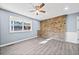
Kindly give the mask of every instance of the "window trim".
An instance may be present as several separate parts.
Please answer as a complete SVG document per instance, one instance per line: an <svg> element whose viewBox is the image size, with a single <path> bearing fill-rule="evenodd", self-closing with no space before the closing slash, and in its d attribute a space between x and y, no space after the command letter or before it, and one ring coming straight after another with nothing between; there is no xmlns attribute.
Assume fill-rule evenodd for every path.
<svg viewBox="0 0 79 59"><path fill-rule="evenodd" d="M20 17L22 18L18 17L17 16L18 20L16 20L16 16L10 16L9 21L9 29L11 30L8 30L12 33L15 32L13 33L18 32L28 32L32 31L32 20L27 21L29 20L27 20L25 21L24 18ZM14 31L14 21L18 21L22 22L22 30ZM24 22L26 23L30 23L31 25L30 24L31 28L30 30L24 30ZM13 21L13 30L10 29L12 29L11 26L11 21Z"/></svg>

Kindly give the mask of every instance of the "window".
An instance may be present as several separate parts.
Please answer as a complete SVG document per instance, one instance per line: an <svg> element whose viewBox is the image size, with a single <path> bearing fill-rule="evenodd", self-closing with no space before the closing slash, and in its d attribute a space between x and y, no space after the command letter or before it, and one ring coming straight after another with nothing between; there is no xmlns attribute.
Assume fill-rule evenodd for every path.
<svg viewBox="0 0 79 59"><path fill-rule="evenodd" d="M31 24L29 23L25 23L24 21L24 30L30 30L31 28Z"/></svg>
<svg viewBox="0 0 79 59"><path fill-rule="evenodd" d="M13 16L10 16L10 32L20 32L27 31L31 31L32 29L32 21L26 21L19 17L17 18ZM17 21L17 19L18 19L18 20ZM21 21L21 19L22 19L22 20Z"/></svg>
<svg viewBox="0 0 79 59"><path fill-rule="evenodd" d="M16 21L14 21L14 31L17 31L22 30L22 22Z"/></svg>

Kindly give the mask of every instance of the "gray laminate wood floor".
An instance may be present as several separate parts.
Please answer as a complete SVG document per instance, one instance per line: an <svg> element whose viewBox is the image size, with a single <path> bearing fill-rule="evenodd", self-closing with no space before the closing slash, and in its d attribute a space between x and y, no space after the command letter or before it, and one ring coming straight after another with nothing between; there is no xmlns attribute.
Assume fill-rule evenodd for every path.
<svg viewBox="0 0 79 59"><path fill-rule="evenodd" d="M1 48L0 47L1 51L0 49L1 55L79 55L79 48L77 44L74 44L62 41L52 39L50 40L45 41L47 40L43 38L35 38L33 39L28 40L12 45L8 46Z"/></svg>

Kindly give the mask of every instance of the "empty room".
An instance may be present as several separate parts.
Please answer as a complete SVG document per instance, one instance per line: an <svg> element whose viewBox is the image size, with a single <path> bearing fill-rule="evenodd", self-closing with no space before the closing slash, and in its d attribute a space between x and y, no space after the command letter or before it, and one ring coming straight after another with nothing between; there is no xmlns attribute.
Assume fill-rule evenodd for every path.
<svg viewBox="0 0 79 59"><path fill-rule="evenodd" d="M79 55L79 3L0 3L0 55Z"/></svg>

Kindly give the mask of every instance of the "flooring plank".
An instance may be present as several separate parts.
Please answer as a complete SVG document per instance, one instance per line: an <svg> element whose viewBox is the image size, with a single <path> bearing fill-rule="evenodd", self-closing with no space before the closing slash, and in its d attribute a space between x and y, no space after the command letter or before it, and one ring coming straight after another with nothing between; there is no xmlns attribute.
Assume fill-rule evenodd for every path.
<svg viewBox="0 0 79 59"><path fill-rule="evenodd" d="M39 43L47 39L43 38L32 38L34 39L23 41L25 42L22 42L12 45L0 48L0 54L3 55L79 55L79 45L77 44L75 44L63 41L52 39L48 41L48 42L44 44L41 44Z"/></svg>

